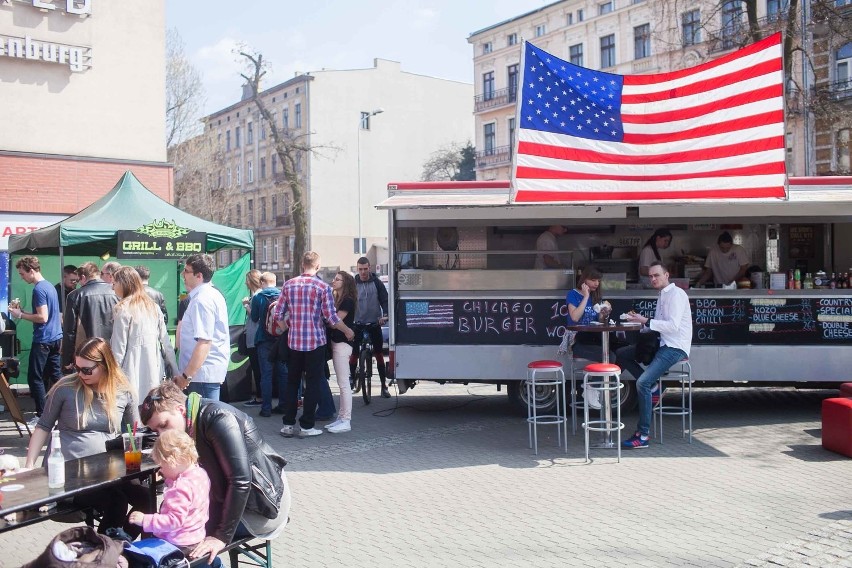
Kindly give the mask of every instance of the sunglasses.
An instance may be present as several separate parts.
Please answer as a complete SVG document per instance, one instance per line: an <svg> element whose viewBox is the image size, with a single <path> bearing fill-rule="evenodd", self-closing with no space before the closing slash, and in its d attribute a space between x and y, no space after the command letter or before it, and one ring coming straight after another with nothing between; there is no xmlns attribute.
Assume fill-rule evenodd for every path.
<svg viewBox="0 0 852 568"><path fill-rule="evenodd" d="M74 365L74 367L78 373L88 376L91 376L98 365L96 364L90 367L80 367L76 365Z"/></svg>

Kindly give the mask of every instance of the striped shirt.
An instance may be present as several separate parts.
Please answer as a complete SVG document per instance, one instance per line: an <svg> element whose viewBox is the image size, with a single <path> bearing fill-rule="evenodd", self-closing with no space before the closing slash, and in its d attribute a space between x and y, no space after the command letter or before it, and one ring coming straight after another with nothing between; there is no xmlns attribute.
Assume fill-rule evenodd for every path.
<svg viewBox="0 0 852 568"><path fill-rule="evenodd" d="M304 352L313 350L326 344L326 321L330 325L336 325L340 320L334 307L332 288L315 275L302 274L285 282L276 310L275 319L281 321L289 312L289 325L288 344L290 349Z"/></svg>

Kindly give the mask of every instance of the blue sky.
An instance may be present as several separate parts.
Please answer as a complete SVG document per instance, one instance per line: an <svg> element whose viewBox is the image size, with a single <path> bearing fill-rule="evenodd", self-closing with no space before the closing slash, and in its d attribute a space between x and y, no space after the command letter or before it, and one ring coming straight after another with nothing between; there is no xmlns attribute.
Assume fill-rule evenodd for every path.
<svg viewBox="0 0 852 568"><path fill-rule="evenodd" d="M194 2L187 0L166 0L166 26L177 29L186 44L186 52L203 77L207 102L204 111L208 114L236 102L240 94L240 66L232 50L241 43L261 52L271 65L266 86L272 86L289 78L297 71L370 68L375 57L399 61L404 71L473 83L472 47L466 40L472 32L552 3L552 0L365 0L296 2L285 0L243 0L236 2L217 0Z"/></svg>

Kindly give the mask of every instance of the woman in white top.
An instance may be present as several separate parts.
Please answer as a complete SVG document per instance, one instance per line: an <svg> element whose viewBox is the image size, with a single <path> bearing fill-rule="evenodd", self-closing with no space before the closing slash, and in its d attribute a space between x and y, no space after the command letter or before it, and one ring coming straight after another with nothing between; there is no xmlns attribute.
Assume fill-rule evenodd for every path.
<svg viewBox="0 0 852 568"><path fill-rule="evenodd" d="M164 362L173 369L178 368L175 358L174 350L170 341L160 308L147 294L138 273L131 267L123 267L114 272L113 288L119 300L114 309L114 324L110 344L117 361L137 393L147 393L152 389L159 385L165 375Z"/></svg>
<svg viewBox="0 0 852 568"><path fill-rule="evenodd" d="M654 261L658 261L663 262L659 251L670 247L672 240L672 234L668 229L662 228L656 230L654 234L646 241L640 253L639 260L639 274L643 288L648 289L653 288L648 277L649 272L649 268Z"/></svg>

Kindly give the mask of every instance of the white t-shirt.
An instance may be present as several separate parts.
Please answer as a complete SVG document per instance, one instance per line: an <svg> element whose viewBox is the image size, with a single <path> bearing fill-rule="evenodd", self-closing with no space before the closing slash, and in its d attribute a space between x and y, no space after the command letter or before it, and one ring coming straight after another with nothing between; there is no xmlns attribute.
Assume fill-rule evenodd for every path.
<svg viewBox="0 0 852 568"><path fill-rule="evenodd" d="M539 236L536 242L536 251L558 251L558 247L556 237L553 233L547 230ZM548 268L544 260L544 254L537 254L534 266L535 269L541 269ZM549 255L557 258L557 254Z"/></svg>
<svg viewBox="0 0 852 568"><path fill-rule="evenodd" d="M724 253L716 246L711 249L704 266L710 268L713 275L714 281L717 285L730 284L739 271L741 266L751 264L747 253L743 247L735 244L727 253Z"/></svg>

